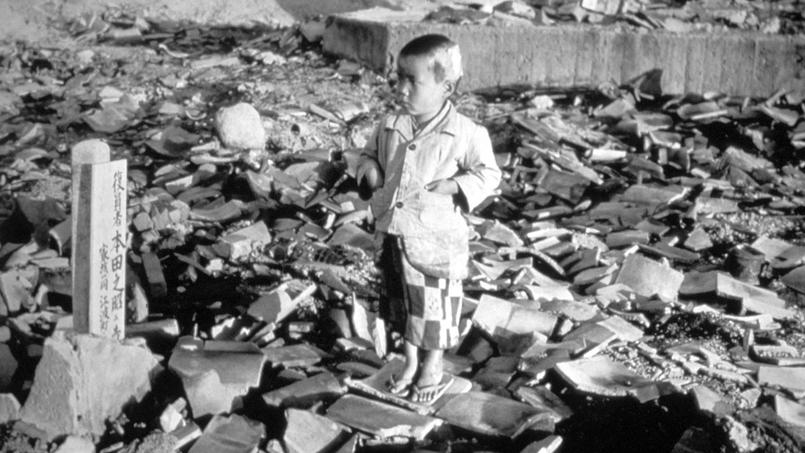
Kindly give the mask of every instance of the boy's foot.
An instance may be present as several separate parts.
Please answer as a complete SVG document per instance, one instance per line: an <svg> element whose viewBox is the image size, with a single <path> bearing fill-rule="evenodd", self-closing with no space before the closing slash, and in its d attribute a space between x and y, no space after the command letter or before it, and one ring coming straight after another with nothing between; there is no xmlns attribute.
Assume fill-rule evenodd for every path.
<svg viewBox="0 0 805 453"><path fill-rule="evenodd" d="M387 384L387 388L389 392L397 396L405 398L410 394L412 383L412 378L401 377L397 377L394 375L392 375L389 380Z"/></svg>
<svg viewBox="0 0 805 453"><path fill-rule="evenodd" d="M411 386L419 367L417 347L406 341L404 345L404 350L405 360L403 368L398 372L391 375L386 385L387 390L391 393L398 396L407 397L410 391Z"/></svg>
<svg viewBox="0 0 805 453"><path fill-rule="evenodd" d="M454 377L448 374L443 374L437 383L425 385L419 384L414 384L411 388L411 392L410 399L415 402L425 404L430 404L439 399L453 383Z"/></svg>

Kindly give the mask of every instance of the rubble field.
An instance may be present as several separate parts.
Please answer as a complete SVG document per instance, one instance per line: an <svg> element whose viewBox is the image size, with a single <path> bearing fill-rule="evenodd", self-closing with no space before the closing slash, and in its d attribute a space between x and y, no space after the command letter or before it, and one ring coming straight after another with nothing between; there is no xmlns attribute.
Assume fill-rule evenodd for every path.
<svg viewBox="0 0 805 453"><path fill-rule="evenodd" d="M378 318L379 278L373 260L372 214L354 178L358 156L379 118L396 109L393 82L354 63L324 55L320 45L325 19L311 20L283 29L216 28L153 21L121 12L89 16L64 24L69 38L36 44L20 42L0 46L0 452L511 452L801 452L805 446L805 191L803 94L780 91L760 100L709 92L672 96L660 92L662 72L652 70L627 83L557 91L498 88L456 96L457 109L488 128L504 178L496 194L466 216L472 232L460 346L446 352L446 369L457 378L445 395L429 406L382 392L382 385L401 363L399 337ZM128 160L126 339L121 341L77 334L72 330L71 241L71 152L80 147L111 150L112 158Z"/></svg>

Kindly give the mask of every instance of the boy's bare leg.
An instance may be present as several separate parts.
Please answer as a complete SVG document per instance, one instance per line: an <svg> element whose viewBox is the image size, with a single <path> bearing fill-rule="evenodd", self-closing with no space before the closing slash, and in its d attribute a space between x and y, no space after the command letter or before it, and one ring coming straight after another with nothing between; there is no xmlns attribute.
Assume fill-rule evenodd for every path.
<svg viewBox="0 0 805 453"><path fill-rule="evenodd" d="M393 393L402 393L411 385L415 376L419 365L418 352L418 348L405 339L403 350L405 357L405 364L403 370L399 373L394 375L392 382L389 383L389 390Z"/></svg>
<svg viewBox="0 0 805 453"><path fill-rule="evenodd" d="M443 375L443 360L444 350L439 349L425 350L421 371L417 380L416 386L420 389L416 397L416 401L421 402L427 402L434 399L434 395L438 393L438 384L441 383Z"/></svg>

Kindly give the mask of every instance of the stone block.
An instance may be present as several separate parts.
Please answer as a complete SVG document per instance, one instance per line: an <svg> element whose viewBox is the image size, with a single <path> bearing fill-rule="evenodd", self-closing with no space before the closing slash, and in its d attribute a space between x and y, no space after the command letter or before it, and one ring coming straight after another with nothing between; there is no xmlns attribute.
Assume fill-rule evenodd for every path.
<svg viewBox="0 0 805 453"><path fill-rule="evenodd" d="M787 390L798 397L805 396L805 368L799 367L760 366L758 370L758 383L762 385L781 388Z"/></svg>
<svg viewBox="0 0 805 453"><path fill-rule="evenodd" d="M484 387L485 389L498 387L502 388L507 385L517 370L517 366L519 361L519 357L501 356L490 358L480 370L473 376L473 381Z"/></svg>
<svg viewBox="0 0 805 453"><path fill-rule="evenodd" d="M201 436L190 449L188 453L233 453L256 452L261 441L266 434L264 424L242 416L233 414L229 416L216 415L212 418Z"/></svg>
<svg viewBox="0 0 805 453"><path fill-rule="evenodd" d="M295 345L278 347L266 347L261 350L273 367L283 367L287 368L294 367L303 367L315 365L329 355L314 346L303 343Z"/></svg>
<svg viewBox="0 0 805 453"><path fill-rule="evenodd" d="M660 263L637 254L631 254L624 260L615 282L623 284L629 287L636 293L643 296L650 297L657 295L666 300L676 300L684 277L682 273Z"/></svg>
<svg viewBox="0 0 805 453"><path fill-rule="evenodd" d="M18 362L14 356L9 346L3 343L4 344L0 344L0 392L5 391L9 388L18 369Z"/></svg>
<svg viewBox="0 0 805 453"><path fill-rule="evenodd" d="M404 363L401 358L394 358L372 375L360 380L347 379L345 383L351 389L374 398L380 401L387 402L407 409L423 415L430 415L441 407L455 395L469 391L473 385L469 381L458 376L453 376L453 381L441 397L428 404L414 402L407 398L388 391L387 385L393 375L398 375L402 370ZM450 366L445 366L445 372L449 372Z"/></svg>
<svg viewBox="0 0 805 453"><path fill-rule="evenodd" d="M774 35L742 31L677 33L666 30L629 30L591 24L575 24L535 25L522 21L494 25L450 24L422 20L428 12L419 10L393 11L382 7L335 15L324 31L323 47L326 52L357 60L382 73L395 70L397 53L411 38L428 33L440 33L450 37L460 45L464 59L465 75L462 83L465 88L473 89L512 85L528 85L542 88L593 87L611 80L621 84L653 69L662 69L661 88L665 94L714 91L735 95L766 97L780 87L793 91L805 91L805 79L798 56L805 42L802 35Z"/></svg>
<svg viewBox="0 0 805 453"><path fill-rule="evenodd" d="M260 385L265 357L255 345L250 343L230 341L204 341L190 337L182 337L173 351L168 365L181 379L194 417L230 411L237 398L244 395L252 388Z"/></svg>
<svg viewBox="0 0 805 453"><path fill-rule="evenodd" d="M154 300L159 300L167 295L167 283L162 269L162 265L157 255L151 252L142 253L142 262L145 275L148 285L148 295Z"/></svg>
<svg viewBox="0 0 805 453"><path fill-rule="evenodd" d="M422 441L429 433L442 424L440 419L418 414L401 408L352 394L346 394L327 409L327 417L337 422L380 437L398 436Z"/></svg>
<svg viewBox="0 0 805 453"><path fill-rule="evenodd" d="M784 275L781 279L782 283L783 283L790 288L795 290L801 293L805 293L805 266L801 266Z"/></svg>
<svg viewBox="0 0 805 453"><path fill-rule="evenodd" d="M704 385L699 385L690 389L689 393L693 398L697 408L701 411L704 411L723 416L731 413L732 409L728 403L717 393L715 391Z"/></svg>
<svg viewBox="0 0 805 453"><path fill-rule="evenodd" d="M118 416L125 404L139 400L150 390L152 374L159 370L158 362L151 352L141 347L124 345L115 340L87 335L77 335L67 338L57 333L45 341L43 355L36 369L33 385L21 412L21 419L45 431L50 439L62 435L99 435L104 432L106 419Z"/></svg>
<svg viewBox="0 0 805 453"><path fill-rule="evenodd" d="M290 296L284 287L279 287L265 294L261 295L258 299L251 303L247 311L249 315L262 320L268 323L277 323L292 313L296 308L301 300L293 298Z"/></svg>
<svg viewBox="0 0 805 453"><path fill-rule="evenodd" d="M774 402L775 409L780 418L789 423L805 429L805 405L792 401L780 395L775 395Z"/></svg>
<svg viewBox="0 0 805 453"><path fill-rule="evenodd" d="M526 429L535 428L552 432L554 426L552 415L533 406L489 393L474 391L460 394L448 401L435 415L451 424L479 434L495 436L516 437Z"/></svg>
<svg viewBox="0 0 805 453"><path fill-rule="evenodd" d="M714 293L718 296L728 299L740 301L742 309L755 313L771 315L775 318L789 318L794 316L794 312L785 307L785 301L779 298L775 292L740 281L722 272L717 271L703 272L690 271L686 274L678 293L688 296L694 296Z"/></svg>
<svg viewBox="0 0 805 453"><path fill-rule="evenodd" d="M308 407L314 403L319 402L331 402L346 393L346 389L332 373L325 372L266 393L263 395L263 399L269 406L278 407Z"/></svg>
<svg viewBox="0 0 805 453"><path fill-rule="evenodd" d="M20 404L14 395L10 393L0 393L0 424L2 424L19 419Z"/></svg>
<svg viewBox="0 0 805 453"><path fill-rule="evenodd" d="M282 439L287 453L319 453L331 451L336 446L344 442L347 431L344 427L327 418L309 411L290 408L285 411L286 429Z"/></svg>
<svg viewBox="0 0 805 453"><path fill-rule="evenodd" d="M21 309L29 309L36 304L31 294L36 282L28 281L31 277L22 269L11 269L0 274L0 304L5 303L6 309L6 313L13 315L19 313Z"/></svg>
<svg viewBox="0 0 805 453"><path fill-rule="evenodd" d="M93 442L90 440L82 437L74 436L68 436L59 446L54 453L93 453L96 451Z"/></svg>
<svg viewBox="0 0 805 453"><path fill-rule="evenodd" d="M259 221L249 226L236 231L221 238L221 242L225 247L228 252L227 257L230 261L237 262L247 257L255 251L261 252L263 247L271 242L271 235L264 221Z"/></svg>
<svg viewBox="0 0 805 453"><path fill-rule="evenodd" d="M651 384L651 382L632 372L623 365L604 356L597 356L590 358L558 363L555 368L558 374L574 388L580 391L605 396L625 396L636 392L640 388Z"/></svg>
<svg viewBox="0 0 805 453"><path fill-rule="evenodd" d="M177 320L173 318L162 319L126 325L126 338L144 338L151 351L160 352L166 349L172 349L179 337L180 332Z"/></svg>
<svg viewBox="0 0 805 453"><path fill-rule="evenodd" d="M563 437L555 435L551 435L543 439L532 443L525 447L520 453L555 453L563 443Z"/></svg>
<svg viewBox="0 0 805 453"><path fill-rule="evenodd" d="M536 387L521 386L513 393L517 399L538 409L549 413L555 422L559 422L573 415L572 410L561 400L562 399L547 388L542 386Z"/></svg>
<svg viewBox="0 0 805 453"><path fill-rule="evenodd" d="M508 337L536 332L546 336L551 334L556 324L556 316L513 302L483 294L472 318L473 324L494 337Z"/></svg>

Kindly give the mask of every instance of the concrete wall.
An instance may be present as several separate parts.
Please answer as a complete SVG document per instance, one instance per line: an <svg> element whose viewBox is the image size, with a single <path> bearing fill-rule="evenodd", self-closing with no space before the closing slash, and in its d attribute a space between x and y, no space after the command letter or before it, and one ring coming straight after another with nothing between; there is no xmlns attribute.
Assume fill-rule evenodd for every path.
<svg viewBox="0 0 805 453"><path fill-rule="evenodd" d="M805 91L805 36L766 35L757 33L699 33L681 34L658 30L622 31L613 27L578 24L543 26L516 24L504 26L464 25L421 22L414 13L375 13L367 14L350 13L335 16L325 32L324 51L358 60L379 71L391 69L394 54L411 38L426 33L442 33L457 41L461 47L465 63L465 89L525 84L546 87L594 86L607 81L624 82L654 68L663 69L663 92L674 93L717 91L735 95L768 96L780 87L799 92Z"/></svg>

